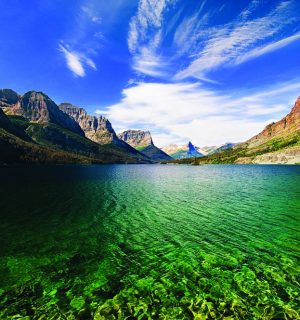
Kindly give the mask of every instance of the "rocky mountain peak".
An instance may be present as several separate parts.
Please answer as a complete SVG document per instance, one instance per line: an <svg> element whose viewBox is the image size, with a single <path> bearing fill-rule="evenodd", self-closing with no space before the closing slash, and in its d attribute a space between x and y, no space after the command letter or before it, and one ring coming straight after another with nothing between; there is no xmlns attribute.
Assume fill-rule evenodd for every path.
<svg viewBox="0 0 300 320"><path fill-rule="evenodd" d="M123 140L124 141L130 145L135 148L143 148L150 145L153 145L153 142L150 131L136 130L128 130L118 134L119 139Z"/></svg>
<svg viewBox="0 0 300 320"><path fill-rule="evenodd" d="M154 145L151 135L152 134L148 131L138 130L128 130L118 134L119 139L123 140L123 141L142 153L152 160L156 162L163 161L168 161L173 159L167 154L163 151Z"/></svg>
<svg viewBox="0 0 300 320"><path fill-rule="evenodd" d="M271 138L283 136L300 129L300 96L295 102L294 106L290 112L283 118L277 122L274 122L266 126L262 132L250 139L246 142L250 148L254 147L263 143Z"/></svg>
<svg viewBox="0 0 300 320"><path fill-rule="evenodd" d="M296 117L300 118L300 98L299 96L294 105L294 106L291 111L290 113L291 117L292 115Z"/></svg>
<svg viewBox="0 0 300 320"><path fill-rule="evenodd" d="M0 108L4 108L8 107L17 103L20 97L16 92L10 89L0 89Z"/></svg>
<svg viewBox="0 0 300 320"><path fill-rule="evenodd" d="M78 122L83 118L87 116L87 113L84 108L79 107L75 106L70 103L62 103L59 105L59 109L67 114L72 117L73 117L76 122Z"/></svg>
<svg viewBox="0 0 300 320"><path fill-rule="evenodd" d="M197 152L197 150L194 145L193 145L191 141L189 141L188 146L189 153L190 152Z"/></svg>
<svg viewBox="0 0 300 320"><path fill-rule="evenodd" d="M21 99L21 103L17 106L16 105L15 111L20 112L20 114L31 120L31 121L43 123L50 122L52 117L54 117L56 112L58 112L58 109L55 103L45 94L42 92L30 91L25 93Z"/></svg>
<svg viewBox="0 0 300 320"><path fill-rule="evenodd" d="M30 91L26 93L22 96L17 95L14 91L6 89L2 95L2 102L5 98L10 104L6 103L5 113L9 115L17 115L22 116L27 119L31 122L42 123L52 123L77 133L83 135L83 133L79 126L72 118L68 116L60 110L53 100L50 99L45 93L36 91Z"/></svg>
<svg viewBox="0 0 300 320"><path fill-rule="evenodd" d="M73 118L79 125L84 132L86 137L95 142L100 144L104 144L119 140L111 124L107 118L103 116L95 117L97 116L88 115L85 109L80 107L75 106L69 103L63 103L59 105L60 110L61 110Z"/></svg>

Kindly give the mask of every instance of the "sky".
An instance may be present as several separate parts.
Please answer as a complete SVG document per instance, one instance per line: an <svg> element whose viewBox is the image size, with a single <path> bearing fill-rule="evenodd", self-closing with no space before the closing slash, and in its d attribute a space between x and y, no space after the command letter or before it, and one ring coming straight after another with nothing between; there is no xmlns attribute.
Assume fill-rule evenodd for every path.
<svg viewBox="0 0 300 320"><path fill-rule="evenodd" d="M279 120L289 112L300 93L300 0L110 0L0 0L0 88L10 88L22 94L30 90L43 91L57 103L68 102L85 108L89 114L102 114L108 118L117 132L129 129L150 130L155 144L161 147L172 143L183 144L189 141L200 147L228 142L242 142L261 131L268 123Z"/></svg>

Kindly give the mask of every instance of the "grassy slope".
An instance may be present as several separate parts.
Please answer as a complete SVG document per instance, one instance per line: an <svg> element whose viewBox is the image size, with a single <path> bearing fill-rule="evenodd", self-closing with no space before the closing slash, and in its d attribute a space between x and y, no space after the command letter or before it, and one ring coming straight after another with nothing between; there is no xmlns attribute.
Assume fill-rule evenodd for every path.
<svg viewBox="0 0 300 320"><path fill-rule="evenodd" d="M1 131L0 140L0 163L89 163L130 163L147 162L147 159L138 153L134 154L127 153L122 146L117 146L113 144L109 144L102 146L66 129L54 124L46 124L30 123L24 118L20 116L12 116L6 117L2 112L0 120L3 120L0 124Z"/></svg>
<svg viewBox="0 0 300 320"><path fill-rule="evenodd" d="M117 146L113 143L102 145L100 145L88 139L70 131L53 124L48 124L44 125L38 124L30 124L26 131L32 138L35 141L40 144L47 146L65 150L86 156L99 159L104 162L126 162L133 163L141 161L148 161L138 153L136 154L132 154L126 150L121 146Z"/></svg>
<svg viewBox="0 0 300 320"><path fill-rule="evenodd" d="M93 159L78 155L63 151L53 149L38 145L31 142L25 141L8 132L1 128L0 129L0 164L20 164L24 163L43 164L52 164L75 163L100 163L100 161L96 159Z"/></svg>
<svg viewBox="0 0 300 320"><path fill-rule="evenodd" d="M173 158L176 159L180 159L188 152L185 150L179 150L177 151L173 154L172 155Z"/></svg>
<svg viewBox="0 0 300 320"><path fill-rule="evenodd" d="M152 160L155 161L165 161L172 160L172 157L168 156L167 154L157 147L153 145L149 145L145 147L137 147L136 149L141 152Z"/></svg>
<svg viewBox="0 0 300 320"><path fill-rule="evenodd" d="M279 150L283 151L292 147L300 146L300 130L295 131L297 132L290 133L284 136L274 138L254 148L248 148L247 143L243 143L238 145L233 148L225 150L219 153L200 158L196 158L184 159L172 161L173 163L190 164L217 164L222 163L227 164L234 163L240 158L248 158L249 162L257 156L278 151Z"/></svg>

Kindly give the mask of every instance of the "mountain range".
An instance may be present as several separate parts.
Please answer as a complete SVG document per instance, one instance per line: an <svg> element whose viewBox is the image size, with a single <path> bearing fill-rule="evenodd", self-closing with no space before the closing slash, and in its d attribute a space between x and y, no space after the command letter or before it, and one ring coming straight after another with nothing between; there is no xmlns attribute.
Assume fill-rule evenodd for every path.
<svg viewBox="0 0 300 320"><path fill-rule="evenodd" d="M187 142L189 143L184 145L179 145L173 144L163 147L162 150L172 157L174 159L182 159L196 157L200 157L204 156L204 154L198 151L198 148L194 146L191 142Z"/></svg>
<svg viewBox="0 0 300 320"><path fill-rule="evenodd" d="M108 120L103 117L96 118L87 115L82 108L77 108L78 115L78 119L61 110L65 106L59 106L45 94L41 92L29 91L22 96L9 89L0 90L0 105L1 109L0 118L0 163L4 164L13 163L150 163L153 161L123 141L118 139Z"/></svg>
<svg viewBox="0 0 300 320"><path fill-rule="evenodd" d="M192 144L192 142L183 145L171 144L162 148L163 151L165 152L174 159L184 159L188 158L201 157L213 154L231 148L235 145L237 144L233 143L226 143L219 146L212 146L198 147Z"/></svg>
<svg viewBox="0 0 300 320"><path fill-rule="evenodd" d="M88 115L85 109L66 102L58 105L43 92L31 91L21 95L10 89L1 89L0 94L0 164L39 163L140 163L170 162L198 164L207 163L236 163L240 164L255 163L300 163L300 97L296 102L290 113L279 121L268 125L263 131L245 142L237 144L231 143L226 143L220 146L197 147L190 142L185 145L178 145L172 144L161 149L154 145L150 132L141 130L127 130L118 134L114 130L109 120L103 116Z"/></svg>
<svg viewBox="0 0 300 320"><path fill-rule="evenodd" d="M195 164L220 163L253 164L300 164L300 96L295 103L289 114L288 114L279 121L271 123L264 128L263 131L246 141L238 144L228 149L200 158L175 160L176 163Z"/></svg>

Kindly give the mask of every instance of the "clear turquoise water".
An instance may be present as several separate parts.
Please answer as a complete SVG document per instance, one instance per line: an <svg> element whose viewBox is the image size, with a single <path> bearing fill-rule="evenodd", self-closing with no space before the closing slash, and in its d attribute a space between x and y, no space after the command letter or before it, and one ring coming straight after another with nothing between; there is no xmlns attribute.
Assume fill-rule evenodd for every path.
<svg viewBox="0 0 300 320"><path fill-rule="evenodd" d="M111 165L107 166L73 166L0 168L1 245L0 250L0 319L213 319L300 319L300 166L222 166Z"/></svg>

